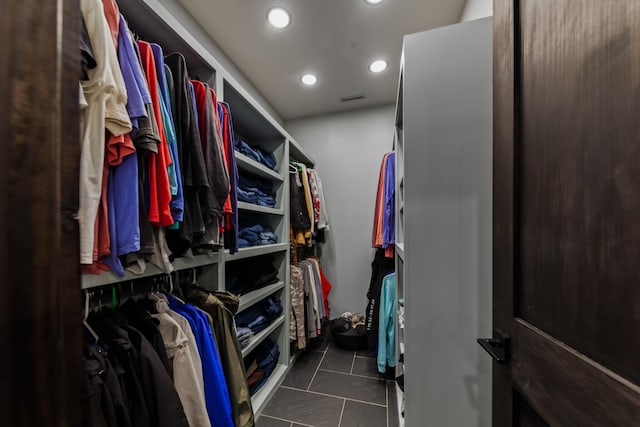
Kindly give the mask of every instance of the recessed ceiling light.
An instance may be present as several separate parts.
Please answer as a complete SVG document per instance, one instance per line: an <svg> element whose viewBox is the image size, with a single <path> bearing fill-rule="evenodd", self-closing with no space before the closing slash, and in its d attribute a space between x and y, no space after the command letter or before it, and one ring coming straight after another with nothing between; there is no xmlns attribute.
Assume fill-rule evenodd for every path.
<svg viewBox="0 0 640 427"><path fill-rule="evenodd" d="M375 5L380 3L384 0L365 0L365 2L371 5Z"/></svg>
<svg viewBox="0 0 640 427"><path fill-rule="evenodd" d="M308 86L312 86L316 84L318 79L316 75L310 73L306 73L301 77L301 81L304 85Z"/></svg>
<svg viewBox="0 0 640 427"><path fill-rule="evenodd" d="M283 29L289 25L291 20L290 15L285 9L279 7L275 7L270 9L267 15L268 22L274 27L279 29Z"/></svg>
<svg viewBox="0 0 640 427"><path fill-rule="evenodd" d="M369 67L369 71L370 71L374 73L379 73L383 71L387 68L388 64L386 60L379 59L374 61L370 63Z"/></svg>

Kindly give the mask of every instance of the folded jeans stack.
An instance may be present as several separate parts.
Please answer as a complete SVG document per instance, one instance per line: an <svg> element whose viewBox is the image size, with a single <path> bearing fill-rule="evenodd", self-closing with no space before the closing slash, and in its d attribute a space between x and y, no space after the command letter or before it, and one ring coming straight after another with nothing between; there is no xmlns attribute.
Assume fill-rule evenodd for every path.
<svg viewBox="0 0 640 427"><path fill-rule="evenodd" d="M275 207L276 203L276 198L273 192L273 185L271 181L250 176L241 175L238 180L238 200L243 202L255 204L267 207Z"/></svg>
<svg viewBox="0 0 640 427"><path fill-rule="evenodd" d="M278 242L277 236L271 228L257 224L255 225L245 227L241 226L239 233L238 245L240 248L261 245L274 244Z"/></svg>
<svg viewBox="0 0 640 427"><path fill-rule="evenodd" d="M241 347L241 348L245 348L248 344L252 336L254 336L254 335L253 331L249 328L245 327L237 327L236 330L238 340Z"/></svg>
<svg viewBox="0 0 640 427"><path fill-rule="evenodd" d="M248 328L252 331L254 335L267 328L272 323L274 319L281 315L283 311L282 305L280 300L273 296L271 296L258 303L246 310L236 315L236 323L237 327L241 327Z"/></svg>
<svg viewBox="0 0 640 427"><path fill-rule="evenodd" d="M234 140L234 146L235 150L260 163L275 171L277 163L275 155L273 153L265 151L258 147L252 147L244 141L240 140Z"/></svg>

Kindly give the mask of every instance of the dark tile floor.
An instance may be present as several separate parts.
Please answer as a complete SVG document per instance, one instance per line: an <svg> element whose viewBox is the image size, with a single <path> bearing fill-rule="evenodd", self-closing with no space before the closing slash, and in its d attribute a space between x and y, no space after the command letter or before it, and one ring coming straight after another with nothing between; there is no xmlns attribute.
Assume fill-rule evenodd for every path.
<svg viewBox="0 0 640 427"><path fill-rule="evenodd" d="M256 423L257 427L298 427L302 426L333 427L394 427L398 426L395 387L394 383L378 372L374 356L367 352L356 352L342 350L327 342L320 342L301 354L283 382L263 411Z"/></svg>

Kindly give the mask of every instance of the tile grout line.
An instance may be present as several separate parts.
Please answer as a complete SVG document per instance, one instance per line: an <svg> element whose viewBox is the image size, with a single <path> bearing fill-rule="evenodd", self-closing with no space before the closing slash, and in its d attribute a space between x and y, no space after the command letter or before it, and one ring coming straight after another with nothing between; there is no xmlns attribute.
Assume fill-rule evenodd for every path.
<svg viewBox="0 0 640 427"><path fill-rule="evenodd" d="M342 396L338 396L332 395L325 393L309 390L300 389L292 387L286 386L281 385L280 388L309 393L315 394L336 399L345 399L351 401L385 408L385 405L377 403L361 400L350 398L346 398Z"/></svg>
<svg viewBox="0 0 640 427"><path fill-rule="evenodd" d="M349 375L358 377L363 378L375 380L382 380L383 378L369 376L358 374L352 374L344 372L337 371L325 369L319 369L319 371L328 372L345 375Z"/></svg>
<svg viewBox="0 0 640 427"><path fill-rule="evenodd" d="M388 381L385 380L385 388L386 394L385 392L386 404L386 426L389 427L389 418L390 414L389 407L389 386Z"/></svg>
<svg viewBox="0 0 640 427"><path fill-rule="evenodd" d="M273 419L286 422L290 422L291 424L292 427L294 423L305 427L314 427L311 425L302 423L286 419L268 415L261 414L260 417L264 417Z"/></svg>
<svg viewBox="0 0 640 427"><path fill-rule="evenodd" d="M322 357L319 362L313 376L306 389L308 392L310 388L324 359L326 355L326 349Z"/></svg>
<svg viewBox="0 0 640 427"><path fill-rule="evenodd" d="M349 374L351 375L353 373L353 369L355 364L356 354L356 353L355 351L353 356L351 368Z"/></svg>
<svg viewBox="0 0 640 427"><path fill-rule="evenodd" d="M344 399L343 402L341 413L340 415L338 427L341 427L342 423L342 420L346 403L346 399Z"/></svg>

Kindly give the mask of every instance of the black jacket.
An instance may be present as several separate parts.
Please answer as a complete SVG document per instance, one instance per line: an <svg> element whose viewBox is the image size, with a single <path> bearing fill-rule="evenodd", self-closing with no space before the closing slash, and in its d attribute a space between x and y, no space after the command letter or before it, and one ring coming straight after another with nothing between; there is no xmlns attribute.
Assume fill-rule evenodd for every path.
<svg viewBox="0 0 640 427"><path fill-rule="evenodd" d="M365 323L366 327L368 348L375 349L378 343L379 315L380 301L382 285L383 280L386 275L394 271L395 267L394 259L385 257L385 249L376 249L374 259L372 262L372 273L369 288L367 293L368 303L365 314L366 319Z"/></svg>

